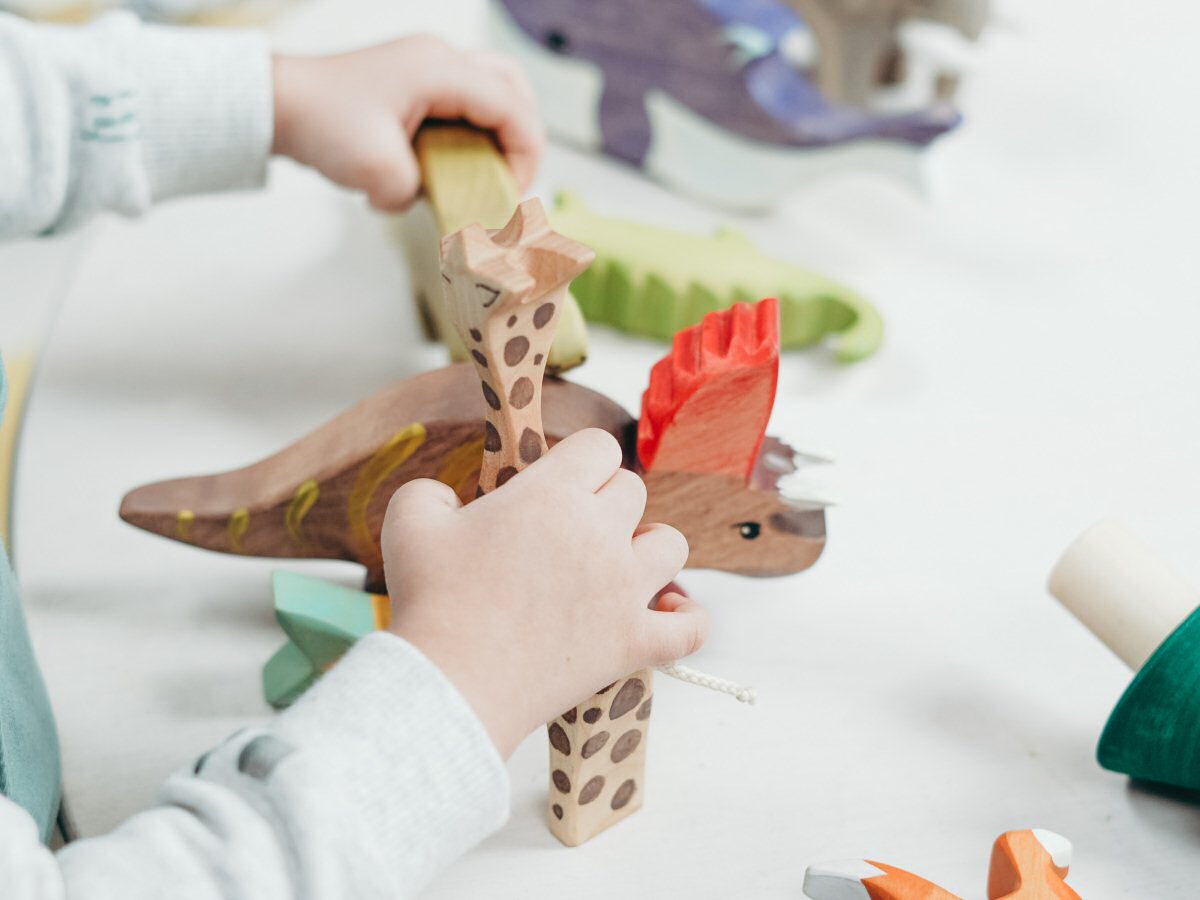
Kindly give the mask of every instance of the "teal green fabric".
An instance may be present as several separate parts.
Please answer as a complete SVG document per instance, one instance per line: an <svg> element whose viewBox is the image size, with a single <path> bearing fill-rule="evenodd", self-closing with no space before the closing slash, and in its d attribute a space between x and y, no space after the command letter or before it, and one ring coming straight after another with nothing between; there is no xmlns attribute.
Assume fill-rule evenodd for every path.
<svg viewBox="0 0 1200 900"><path fill-rule="evenodd" d="M36 662L21 605L17 586L6 552L0 547L0 793L28 810L37 823L44 841L50 839L61 799L61 770L58 739L46 689ZM0 417L4 410L7 388L2 359L0 359Z"/></svg>

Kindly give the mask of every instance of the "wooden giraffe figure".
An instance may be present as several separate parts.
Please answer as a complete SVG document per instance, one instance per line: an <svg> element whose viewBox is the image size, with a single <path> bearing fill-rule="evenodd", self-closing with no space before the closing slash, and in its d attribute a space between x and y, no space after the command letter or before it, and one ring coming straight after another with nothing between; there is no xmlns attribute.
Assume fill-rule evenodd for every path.
<svg viewBox="0 0 1200 900"><path fill-rule="evenodd" d="M482 494L502 485L521 469L537 460L547 448L541 420L541 391L545 357L553 337L556 316L563 303L569 282L589 265L595 256L589 249L552 231L539 200L522 203L505 229L490 233L475 224L442 240L443 275L449 312L475 363L486 405L485 442L478 491ZM651 670L642 670L607 688L549 724L551 776L549 822L552 833L568 846L580 844L641 807L645 760L645 733L650 712Z"/></svg>
<svg viewBox="0 0 1200 900"><path fill-rule="evenodd" d="M994 842L988 879L987 900L1082 900L1066 883L1072 849L1069 841L1056 833L1039 828L1004 833ZM958 896L914 874L875 861L855 860L809 867L805 874L804 893L812 900L961 900Z"/></svg>

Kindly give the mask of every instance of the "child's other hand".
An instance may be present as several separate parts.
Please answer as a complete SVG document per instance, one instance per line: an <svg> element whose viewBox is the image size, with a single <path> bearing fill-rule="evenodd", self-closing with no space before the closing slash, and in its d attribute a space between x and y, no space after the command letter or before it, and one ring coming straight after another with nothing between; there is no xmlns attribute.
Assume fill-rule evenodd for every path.
<svg viewBox="0 0 1200 900"><path fill-rule="evenodd" d="M404 209L417 197L421 177L412 147L412 137L425 118L462 119L495 133L523 191L532 180L544 146L544 132L538 119L532 90L518 66L507 58L485 53L465 53L431 36L412 36L346 54L312 58L277 56L273 61L275 128L273 151L313 167L338 184L365 192L374 207L391 212Z"/></svg>
<svg viewBox="0 0 1200 900"><path fill-rule="evenodd" d="M702 645L708 630L707 612L688 598L666 594L655 611L647 608L652 597L675 577L687 559L687 542L676 529L661 524L638 528L647 497L641 478L622 468L618 443L604 431L590 429L571 435L497 491L462 507L450 487L427 479L409 483L396 493L387 512L382 537L387 582L393 601L392 630L423 651L460 688L506 758L529 732L630 671L688 656Z"/></svg>

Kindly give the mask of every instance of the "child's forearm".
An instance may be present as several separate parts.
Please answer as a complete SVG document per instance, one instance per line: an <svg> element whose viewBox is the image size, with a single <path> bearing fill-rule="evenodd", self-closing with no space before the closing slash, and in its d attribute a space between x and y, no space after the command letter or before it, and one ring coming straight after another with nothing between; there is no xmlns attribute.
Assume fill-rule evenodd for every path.
<svg viewBox="0 0 1200 900"><path fill-rule="evenodd" d="M0 239L37 235L70 227L102 209L136 215L158 200L182 194L261 185L272 141L273 109L270 54L264 36L250 31L182 30L142 25L130 14L114 13L83 29L30 24L10 15L0 14Z"/></svg>
<svg viewBox="0 0 1200 900"><path fill-rule="evenodd" d="M137 900L166 897L201 900L250 897L260 900L327 897L404 898L417 893L439 870L503 823L509 802L506 769L481 724L446 678L410 645L387 633L366 637L319 684L267 728L241 731L197 761L196 770L173 776L162 789L157 807L133 817L109 835L76 842L54 856L39 844L30 818L0 799L0 844L5 883L18 886L12 900Z"/></svg>

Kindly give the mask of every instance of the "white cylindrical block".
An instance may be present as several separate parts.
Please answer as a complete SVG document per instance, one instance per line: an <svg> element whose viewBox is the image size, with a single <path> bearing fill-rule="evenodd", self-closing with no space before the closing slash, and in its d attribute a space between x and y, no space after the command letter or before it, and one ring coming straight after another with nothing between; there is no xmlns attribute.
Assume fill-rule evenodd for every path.
<svg viewBox="0 0 1200 900"><path fill-rule="evenodd" d="M1180 576L1149 547L1120 522L1105 520L1092 526L1073 542L1050 573L1049 592L1133 670L1138 670L1171 632L1200 605L1200 590Z"/></svg>

